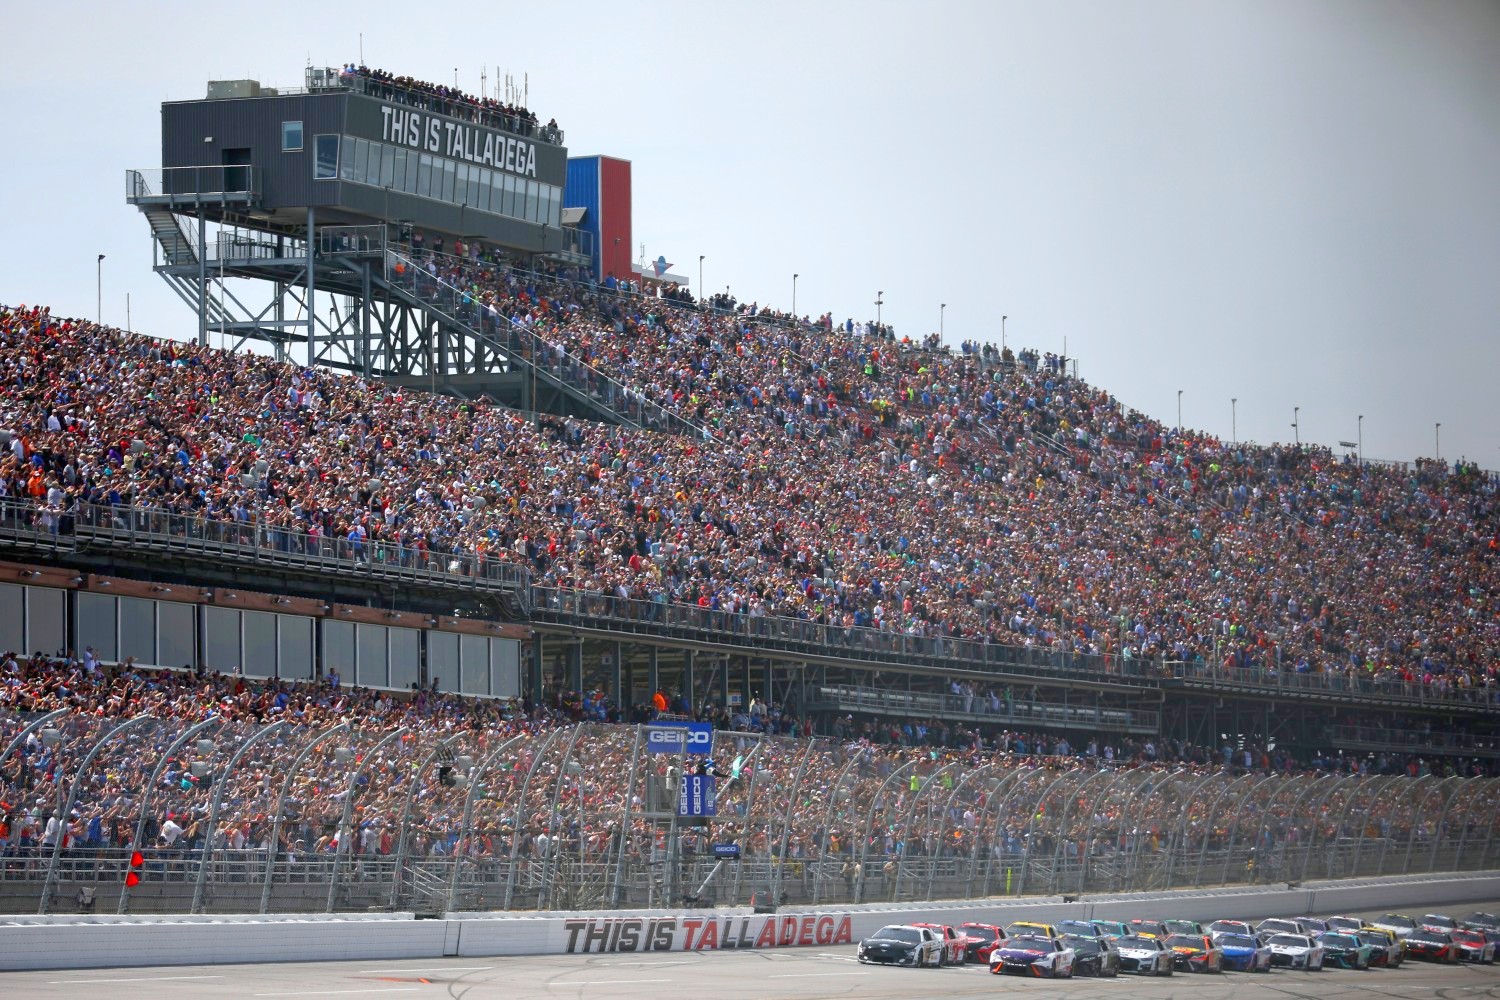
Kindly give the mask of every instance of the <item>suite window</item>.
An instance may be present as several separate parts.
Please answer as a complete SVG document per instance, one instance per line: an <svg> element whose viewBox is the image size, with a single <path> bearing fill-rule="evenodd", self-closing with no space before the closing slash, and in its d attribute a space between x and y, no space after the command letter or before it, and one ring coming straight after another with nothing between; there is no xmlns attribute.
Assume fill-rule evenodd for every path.
<svg viewBox="0 0 1500 1000"><path fill-rule="evenodd" d="M304 145L303 132L303 123L299 121L284 121L281 127L281 147L283 152L301 151Z"/></svg>
<svg viewBox="0 0 1500 1000"><path fill-rule="evenodd" d="M320 135L315 138L315 179L336 179L338 175L338 160L340 137L336 135Z"/></svg>

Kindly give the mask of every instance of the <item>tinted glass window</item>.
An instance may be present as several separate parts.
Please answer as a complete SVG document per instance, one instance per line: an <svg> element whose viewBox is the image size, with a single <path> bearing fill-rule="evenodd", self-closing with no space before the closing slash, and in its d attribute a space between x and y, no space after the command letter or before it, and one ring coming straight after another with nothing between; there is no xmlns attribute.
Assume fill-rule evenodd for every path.
<svg viewBox="0 0 1500 1000"><path fill-rule="evenodd" d="M288 121L282 123L282 151L299 151L303 149L304 142L303 137L303 123L299 121Z"/></svg>
<svg viewBox="0 0 1500 1000"><path fill-rule="evenodd" d="M337 177L338 157L340 137L336 135L319 135L315 141L315 179L333 179Z"/></svg>
<svg viewBox="0 0 1500 1000"><path fill-rule="evenodd" d="M892 926L887 926L878 931L873 937L883 939L896 940L911 943L918 943L921 939L920 933L914 929Z"/></svg>
<svg viewBox="0 0 1500 1000"><path fill-rule="evenodd" d="M1269 944L1294 947L1305 947L1309 945L1305 938L1299 936L1278 934L1269 939Z"/></svg>
<svg viewBox="0 0 1500 1000"><path fill-rule="evenodd" d="M1256 943L1255 939L1244 935L1236 934L1225 934L1220 939L1221 946L1228 947L1241 947L1252 948L1256 947Z"/></svg>

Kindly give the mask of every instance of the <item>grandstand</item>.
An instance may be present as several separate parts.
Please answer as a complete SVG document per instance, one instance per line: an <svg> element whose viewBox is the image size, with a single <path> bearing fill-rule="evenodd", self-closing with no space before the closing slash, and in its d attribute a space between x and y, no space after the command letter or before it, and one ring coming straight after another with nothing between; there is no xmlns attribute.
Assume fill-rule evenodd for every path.
<svg viewBox="0 0 1500 1000"><path fill-rule="evenodd" d="M80 890L118 912L649 905L712 890L726 900L757 890L812 901L1204 884L1493 865L1500 767L1500 520L1497 477L1460 464L1372 465L1316 446L1236 446L1132 411L1054 354L901 337L880 324L802 318L693 295L666 282L607 280L600 257L567 249L562 132L516 110L352 67L310 76L307 92L168 104L163 150L186 148L172 130L211 120L225 157L212 167L166 161L163 185L127 189L150 224L160 272L198 312L198 342L151 339L33 307L0 308L0 645L11 650L0 669L1 910L51 909ZM500 170L483 169L483 205L411 190L399 216L369 200L370 174L346 174L349 134L279 179L227 145L235 128L287 150L286 114L375 122L382 102L532 143L550 185L534 208L493 200ZM719 815L707 826L672 809L691 762L650 753L640 723L710 721ZM218 272L304 290L304 320L235 319L210 293L208 223L219 226ZM317 288L349 300L344 322L319 329ZM270 354L209 348L209 331L267 342ZM744 859L724 872L707 853L711 843L738 844ZM339 191L312 199L304 182L326 168ZM447 152L472 159L484 136L456 140ZM122 881L144 847L140 888Z"/></svg>

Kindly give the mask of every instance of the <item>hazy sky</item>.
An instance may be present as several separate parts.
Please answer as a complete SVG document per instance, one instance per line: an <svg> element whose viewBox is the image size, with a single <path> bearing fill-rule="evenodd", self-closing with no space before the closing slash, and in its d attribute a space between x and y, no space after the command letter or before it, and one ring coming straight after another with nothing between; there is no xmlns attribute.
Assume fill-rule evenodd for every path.
<svg viewBox="0 0 1500 1000"><path fill-rule="evenodd" d="M1304 441L1354 440L1361 412L1368 457L1401 459L1434 454L1434 423L1441 421L1442 453L1500 470L1500 419L1493 399L1500 343L1500 3L1276 2L1240 3L688 3L285 4L265 1L240 9L176 3L18 5L7 13L5 165L0 170L0 302L48 302L64 314L94 314L96 253L105 252L104 319L123 325L128 291L137 330L191 337L196 320L152 272L148 225L124 200L124 169L159 166L159 102L203 97L206 80L253 77L269 85L300 85L303 66L356 60L361 30L368 64L479 90L479 71L529 73L532 110L565 126L573 154L605 153L633 160L635 241L694 279L704 253L706 286L784 309L798 271L798 308L869 319L882 289L885 319L912 336L935 330L945 301L947 340L999 339L1003 312L1010 342L1078 356L1082 376L1170 423L1181 388L1183 422L1229 437L1235 396L1240 439L1288 441L1296 405Z"/></svg>

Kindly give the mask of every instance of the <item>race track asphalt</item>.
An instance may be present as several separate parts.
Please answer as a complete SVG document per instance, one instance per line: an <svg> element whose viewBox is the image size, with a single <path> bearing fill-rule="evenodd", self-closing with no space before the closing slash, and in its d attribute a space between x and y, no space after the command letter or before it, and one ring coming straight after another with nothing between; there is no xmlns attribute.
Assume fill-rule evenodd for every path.
<svg viewBox="0 0 1500 1000"><path fill-rule="evenodd" d="M852 947L666 954L632 957L613 955L243 965L218 965L0 973L0 996L8 1000L99 998L106 1000L215 1000L219 998L390 998L394 1000L518 1000L691 998L695 1000L807 1000L844 997L901 1000L936 1000L953 997L1105 997L1120 1000L1372 1000L1391 998L1459 1000L1500 996L1500 965L1443 967L1411 962L1395 970L1300 972L1278 969L1269 974L1178 975L1159 979L1125 977L1109 980L1035 981L990 975L983 966L925 970L862 966L854 961ZM1494 903L1447 909L1495 911Z"/></svg>

